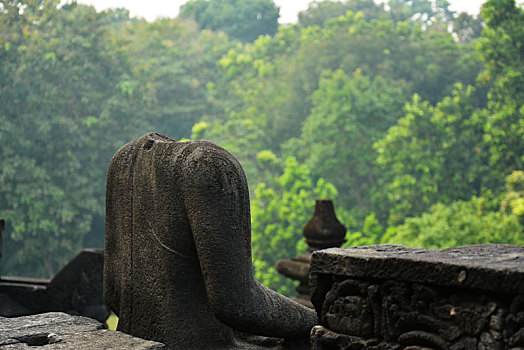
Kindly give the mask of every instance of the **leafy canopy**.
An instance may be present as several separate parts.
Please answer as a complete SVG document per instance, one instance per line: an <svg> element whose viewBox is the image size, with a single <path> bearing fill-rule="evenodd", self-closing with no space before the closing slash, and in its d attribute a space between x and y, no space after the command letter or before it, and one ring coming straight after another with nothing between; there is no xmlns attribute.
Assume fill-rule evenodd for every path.
<svg viewBox="0 0 524 350"><path fill-rule="evenodd" d="M197 22L201 29L221 30L227 33L230 37L238 39L244 42L252 42L261 35L273 35L277 32L278 28L279 9L272 0L190 0L180 8L180 16L184 18L193 18Z"/></svg>

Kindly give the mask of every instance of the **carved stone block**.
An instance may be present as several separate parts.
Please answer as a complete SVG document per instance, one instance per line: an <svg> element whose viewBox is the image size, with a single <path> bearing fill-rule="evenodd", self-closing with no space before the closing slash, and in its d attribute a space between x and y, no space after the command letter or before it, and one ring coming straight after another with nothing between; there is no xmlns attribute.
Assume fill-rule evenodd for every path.
<svg viewBox="0 0 524 350"><path fill-rule="evenodd" d="M312 349L366 349L370 350L401 349L437 349L441 350L498 349L524 349L524 247L503 245L481 245L443 250L412 249L389 245L339 249L329 249L313 253L310 282L313 292L312 301L319 315L321 326L316 327L312 333Z"/></svg>

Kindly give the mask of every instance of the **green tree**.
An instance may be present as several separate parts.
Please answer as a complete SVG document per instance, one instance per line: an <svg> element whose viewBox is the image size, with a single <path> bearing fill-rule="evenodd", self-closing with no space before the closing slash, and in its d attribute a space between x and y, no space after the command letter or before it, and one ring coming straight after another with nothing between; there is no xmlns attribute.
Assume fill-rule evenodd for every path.
<svg viewBox="0 0 524 350"><path fill-rule="evenodd" d="M180 17L189 18L193 17L201 29L221 30L225 32L230 36L245 42L252 42L261 35L273 35L277 32L278 28L279 9L272 0L191 0L181 7L180 12Z"/></svg>
<svg viewBox="0 0 524 350"><path fill-rule="evenodd" d="M374 150L369 145L378 140L402 113L400 107L415 92L434 105L452 91L455 83L472 84L482 67L472 45L459 45L448 32L438 31L414 21L398 22L383 17L367 19L365 13L348 11L344 15L326 20L322 26L282 26L274 37L261 37L255 42L234 47L220 60L219 65L225 72L225 80L217 84L212 97L222 103L224 113L204 118L205 132L199 135L224 146L241 160L252 189L260 182L270 182L271 177L278 177L278 172L260 172L257 163L257 152L270 149L279 159L294 156L307 163L313 173L314 178L323 177L336 184L340 192L341 207L348 208L359 218L360 226L351 231L360 231L364 219L372 210L383 225L386 221L388 209L378 199L374 190L380 170L374 163ZM344 92L327 94L327 84L323 71L359 72L363 79L349 78ZM469 98L473 106L482 107L485 100L479 92ZM316 151L312 139L328 150L329 158ZM337 129L322 125L323 114L328 121L337 119ZM344 124L351 132L352 139L339 127ZM340 106L350 106L351 112L344 114ZM330 107L339 114L327 118ZM335 90L337 85L333 81L330 90ZM307 137L303 130L309 124ZM354 186L344 182L347 177ZM363 97L362 103L354 101ZM366 93L357 92L361 87ZM328 145L327 140L338 147ZM370 148L368 153L359 152ZM322 104L322 97L328 100ZM347 115L352 121L345 121ZM349 158L351 166L346 164Z"/></svg>
<svg viewBox="0 0 524 350"><path fill-rule="evenodd" d="M313 1L308 4L308 8L298 14L298 22L299 26L305 27L314 25L323 26L327 20L345 15L347 11L358 12L362 12L366 20L376 19L387 14L382 4L378 5L372 0L356 0L338 1L324 0L322 1Z"/></svg>
<svg viewBox="0 0 524 350"><path fill-rule="evenodd" d="M483 6L481 14L487 24L480 45L480 49L485 65L485 71L478 79L483 82L490 82L492 86L488 94L488 116L485 123L486 142L489 146L490 163L492 171L492 178L498 179L498 183L502 188L505 175L512 171L524 168L524 104L524 10L516 6L514 1L510 0L502 1L487 1Z"/></svg>
<svg viewBox="0 0 524 350"><path fill-rule="evenodd" d="M506 177L506 190L505 195L501 204L501 210L503 213L516 215L519 219L521 224L524 225L524 171L520 170L519 171L515 171Z"/></svg>
<svg viewBox="0 0 524 350"><path fill-rule="evenodd" d="M265 285L287 295L294 295L293 285L290 280L278 274L275 268L276 262L281 259L287 259L306 253L306 245L302 235L302 229L311 217L316 198L335 198L337 194L335 187L324 179L320 179L314 184L311 179L310 171L306 166L299 164L295 158L289 157L285 162L283 173L270 184L259 183L255 190L255 195L251 203L252 223L252 245L255 273L255 277ZM342 221L348 216L343 210L337 210L337 214ZM269 161L266 156L265 162Z"/></svg>
<svg viewBox="0 0 524 350"><path fill-rule="evenodd" d="M409 218L402 225L389 228L382 241L383 243L398 244L410 247L437 248L447 248L475 244L495 243L514 244L524 244L524 227L520 224L517 216L513 214L504 214L500 212L486 209L486 197L474 197L467 201L456 201L447 206L441 203L433 205L428 212L419 217Z"/></svg>
<svg viewBox="0 0 524 350"><path fill-rule="evenodd" d="M390 8L390 15L395 22L400 22L410 20L410 19L430 28L445 31L447 30L445 24L453 22L454 12L449 9L449 2L446 0L389 0L388 5Z"/></svg>
<svg viewBox="0 0 524 350"><path fill-rule="evenodd" d="M375 146L378 153L377 164L380 168L380 182L375 200L377 210L382 221L388 216L390 224L399 224L407 217L420 215L436 202L450 203L455 200L467 200L473 195L480 195L486 181L483 175L487 172L483 138L483 121L484 113L475 110L471 96L474 88L457 85L453 95L445 98L434 107L427 101L422 101L418 95L414 95L412 103L405 106L405 116L400 119Z"/></svg>
<svg viewBox="0 0 524 350"><path fill-rule="evenodd" d="M364 220L360 230L349 230L346 235L347 241L343 245L343 247L352 247L357 246L378 244L381 240L384 234L384 227L380 223L376 217L374 211L366 216ZM348 222L352 228L359 226L354 223L352 225L350 220Z"/></svg>
<svg viewBox="0 0 524 350"><path fill-rule="evenodd" d="M339 190L337 212L351 232L350 244L376 243L383 237L388 217L394 226L429 209L443 217L451 205L472 220L481 221L480 232L489 226L473 213L471 196L480 196L490 189L496 198L504 191L504 177L522 169L524 146L522 71L523 11L509 0L486 2L481 18L487 23L481 39L475 39L482 21L462 16L454 19L446 1L390 1L388 6L376 5L370 0L358 0L315 2L301 16L301 24L277 27L278 10L271 0L194 0L187 3L179 19L163 19L151 23L133 18L123 9L97 13L94 8L73 3L60 7L56 0L0 0L0 215L9 221L4 240L7 253L2 262L3 272L49 276L83 245L101 246L104 227L104 182L109 159L119 146L152 128L175 138L207 138L227 148L241 160L254 195L254 243L261 260L257 268L258 278L272 280L264 271L270 271L278 257L291 257L301 250L296 245L317 196L334 196L334 186ZM491 209L480 212L510 226L520 211L518 175L511 175L515 191L506 193L503 212ZM358 221L350 220L344 208L350 209ZM493 225L495 232L509 232L505 228ZM280 282L268 282L287 291Z"/></svg>
<svg viewBox="0 0 524 350"><path fill-rule="evenodd" d="M0 8L0 136L0 216L6 218L7 226L4 237L5 253L2 263L3 273L50 277L85 244L103 245L104 186L107 166L114 151L132 136L140 123L138 105L141 99L139 89L132 89L133 80L127 56L122 50L123 43L113 36L108 28L111 22L111 13L96 13L95 8L74 4L66 5L59 9L57 1L0 1Z"/></svg>
<svg viewBox="0 0 524 350"><path fill-rule="evenodd" d="M454 20L453 27L453 31L457 36L458 40L462 43L468 43L480 37L481 37L484 24L482 18L470 15L465 12L461 12Z"/></svg>
<svg viewBox="0 0 524 350"><path fill-rule="evenodd" d="M349 207L356 218L362 220L371 210L371 193L376 184L377 176L374 166L376 155L373 146L396 121L401 116L404 98L402 90L379 76L372 81L358 71L350 76L339 70L334 72L325 71L319 83L319 88L313 95L313 107L303 126L301 138L290 140L285 153L300 155L312 172L314 178L324 178L334 184L339 191L341 200Z"/></svg>
<svg viewBox="0 0 524 350"><path fill-rule="evenodd" d="M212 99L221 103L224 113L206 116L203 121L206 125L205 132L199 132L198 138L207 138L223 146L240 159L253 190L256 183L265 180L260 178L256 161L257 153L264 150L278 151L283 140L276 133L274 129L275 119L284 119L290 107L280 108L286 105L287 96L281 93L287 83L284 79L276 79L280 73L278 68L287 69L285 65L279 63L288 58L284 55L290 45L298 39L298 34L294 28L283 27L273 39L267 36L260 37L254 43L233 48L219 61L219 65L226 74L226 82L222 81L211 93ZM270 177L277 177L279 173L273 173Z"/></svg>
<svg viewBox="0 0 524 350"><path fill-rule="evenodd" d="M199 31L193 21L164 18L151 23L141 20L132 21L120 29L119 34L127 40L128 44L126 50L130 55L131 62L138 84L145 90L147 107L147 118L156 131L177 139L190 138L192 126L205 116L220 113L210 91L220 78L221 72L217 66L217 62L232 45L225 34L208 31Z"/></svg>
<svg viewBox="0 0 524 350"><path fill-rule="evenodd" d="M452 90L453 85L457 80L472 84L481 67L472 53L472 48L459 46L449 33L425 33L417 26L411 27L405 23L395 24L389 20L373 20L367 23L363 14L348 12L344 16L326 21L324 29L313 26L300 29L292 26L283 27L273 38L261 38L254 43L231 49L219 64L227 73L229 79L221 88L228 89L222 95L229 101L238 101L225 107L229 119L210 120L209 134L216 141L233 145L240 137L236 134L231 138L227 132L222 132L223 125L234 119L236 129L255 124L258 131L257 144L262 145L252 153L265 149L280 153L279 145L289 138L300 136L301 126L307 116L311 113L313 92L317 89L323 71L341 69L347 72L359 71L372 79L377 76L393 82L408 96L415 92L435 103ZM238 147L240 153L246 148Z"/></svg>

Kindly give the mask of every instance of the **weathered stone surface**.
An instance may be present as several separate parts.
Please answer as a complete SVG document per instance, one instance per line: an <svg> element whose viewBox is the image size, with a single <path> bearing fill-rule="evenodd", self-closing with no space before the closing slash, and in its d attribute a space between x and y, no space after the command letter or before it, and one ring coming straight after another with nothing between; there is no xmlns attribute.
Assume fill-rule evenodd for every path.
<svg viewBox="0 0 524 350"><path fill-rule="evenodd" d="M48 313L12 318L0 318L0 335L9 338L18 340L37 336L43 334L50 334L63 335L84 332L90 332L101 329L104 326L99 322L89 318L69 315L59 312Z"/></svg>
<svg viewBox="0 0 524 350"><path fill-rule="evenodd" d="M103 349L149 350L165 349L165 345L157 342L149 341L134 337L118 331L102 330L98 331L58 336L59 335L52 335L41 338L41 345L37 346L40 349L82 350ZM2 349L8 349L12 350L19 349L26 349L24 350L34 349L36 345L32 345L27 343L18 343L2 347ZM45 340L48 343L42 344Z"/></svg>
<svg viewBox="0 0 524 350"><path fill-rule="evenodd" d="M43 314L12 318L0 318L0 348L5 349L33 349L37 348L46 349L83 350L100 349L122 349L145 350L161 349L166 346L159 343L136 338L123 333L101 329L103 325L95 320L84 317L67 315L63 313L47 313Z"/></svg>
<svg viewBox="0 0 524 350"><path fill-rule="evenodd" d="M251 266L249 197L246 179L241 166L231 154L214 144L203 141L180 143L158 134L148 134L122 147L114 156L108 171L106 212L106 235L104 277L104 289L106 302L119 317L119 330L142 338L158 340L172 348L189 349L219 349L242 348L234 336L233 329L265 336L285 338L306 338L316 322L316 316L314 312L264 287L254 279Z"/></svg>
<svg viewBox="0 0 524 350"><path fill-rule="evenodd" d="M55 312L50 313L11 318L0 317L0 346L4 347L10 344L16 344L17 347L43 345L49 342L49 335L64 335L68 334L95 331L102 328L102 324L95 320L83 317L72 316L62 313Z"/></svg>
<svg viewBox="0 0 524 350"><path fill-rule="evenodd" d="M311 282L313 290L312 301L319 314L322 326L328 330L318 330L312 333L312 349L353 349L356 344L362 344L358 349L381 350L393 348L412 349L505 349L524 347L524 295L521 291L524 247L497 245L484 245L442 250L409 249L397 246L379 246L345 249L331 249L312 254ZM375 341L375 345L364 345L368 341ZM499 290L491 284L499 283ZM502 281L505 275L509 282ZM347 345L350 338L351 346Z"/></svg>
<svg viewBox="0 0 524 350"><path fill-rule="evenodd" d="M387 245L348 248L344 249L338 248L327 249L313 255L314 273L325 273L358 277L386 279L393 279L401 281L433 284L443 286L480 289L480 290L511 293L524 293L524 246L489 244L446 249L442 250L433 249L406 248L401 246Z"/></svg>

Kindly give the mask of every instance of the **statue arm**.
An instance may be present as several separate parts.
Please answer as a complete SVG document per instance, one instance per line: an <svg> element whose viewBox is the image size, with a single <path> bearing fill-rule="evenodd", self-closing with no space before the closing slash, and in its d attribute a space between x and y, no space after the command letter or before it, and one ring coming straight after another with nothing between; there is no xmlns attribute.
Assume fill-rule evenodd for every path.
<svg viewBox="0 0 524 350"><path fill-rule="evenodd" d="M210 143L199 142L197 147L185 158L183 190L185 203L211 307L216 317L224 323L235 329L249 333L275 337L290 338L307 337L317 320L315 312L265 287L254 279L252 271L251 256L249 196L246 180L242 169L234 157L224 150Z"/></svg>

